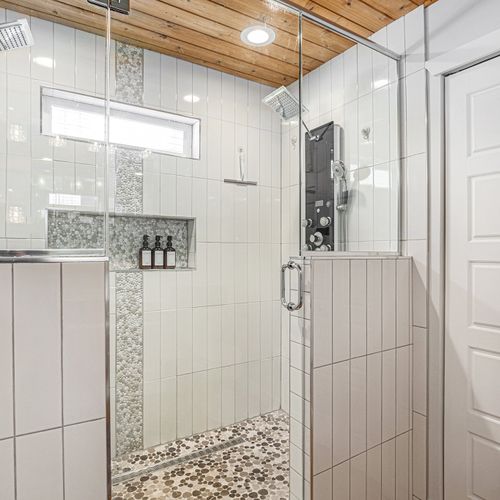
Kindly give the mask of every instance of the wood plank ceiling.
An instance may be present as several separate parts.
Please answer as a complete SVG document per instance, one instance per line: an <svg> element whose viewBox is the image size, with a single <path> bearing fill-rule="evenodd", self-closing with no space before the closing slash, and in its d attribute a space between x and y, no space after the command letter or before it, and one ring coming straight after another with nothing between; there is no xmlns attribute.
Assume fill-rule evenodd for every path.
<svg viewBox="0 0 500 500"><path fill-rule="evenodd" d="M131 11L129 16L113 13L112 32L113 38L272 86L287 85L298 78L298 44L297 40L298 24L297 17L279 8L269 0L131 0ZM420 5L428 5L438 0L292 0L291 2L365 38ZM0 6L23 13L95 33L104 34L105 21L103 9L93 6L85 0L0 0ZM351 42L312 23L305 21L303 29L303 63L305 72L311 71L351 46ZM269 46L257 48L246 45L239 39L243 28L264 22L275 30L276 36L275 42Z"/></svg>

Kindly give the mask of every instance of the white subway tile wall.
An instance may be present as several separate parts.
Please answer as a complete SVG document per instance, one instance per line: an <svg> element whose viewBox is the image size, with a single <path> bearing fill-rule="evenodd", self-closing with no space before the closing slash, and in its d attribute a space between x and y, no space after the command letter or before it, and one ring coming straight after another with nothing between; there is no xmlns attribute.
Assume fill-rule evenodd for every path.
<svg viewBox="0 0 500 500"><path fill-rule="evenodd" d="M0 442L0 479L2 500L48 498L56 500L66 498L78 499L107 498L107 448L105 390L106 386L105 285L107 267L104 262L85 263L41 264L0 264L0 271L0 330L2 369L10 369L11 375L2 372L2 384L9 384L6 391L2 385L2 414ZM12 369L15 375L12 381Z"/></svg>
<svg viewBox="0 0 500 500"><path fill-rule="evenodd" d="M310 478L304 464L311 460L313 498L324 500L340 498L355 500L373 498L410 499L412 494L412 390L412 337L398 334L409 330L411 314L407 314L397 322L397 302L403 302L409 307L411 296L411 258L380 258L311 259L311 309L313 357L310 361L312 369L312 401L299 384L310 384L310 377L304 364L295 368L294 357L307 358L305 345L297 343L297 354L293 356L292 340L291 385L296 408L291 407L292 429L305 425L312 434L312 453L305 448L305 440L298 441L296 454L303 456L290 463L298 478L304 478L306 487ZM370 317L379 317L391 333L391 338L405 340L384 346L380 343L367 352ZM324 351L316 350L316 342L318 338L326 351L331 350L322 339L328 335L346 338L347 350L342 360L326 359ZM351 299L339 304L347 313L347 321L338 318L339 299L333 292L331 284L340 280L345 294L351 289ZM378 282L369 282L367 269L387 267L391 272L378 274ZM297 480L297 490L291 489L291 498L298 499L307 498L307 492L301 490L301 481ZM421 461L414 466L421 476ZM300 377L294 374L293 368L302 371ZM306 419L311 405L311 422ZM327 331L325 327L326 318L330 318ZM392 307L382 307L387 302L392 303ZM295 394L293 387L300 387Z"/></svg>
<svg viewBox="0 0 500 500"><path fill-rule="evenodd" d="M271 88L170 57L145 51L144 64L144 103L174 112L193 114L202 120L201 161L190 161L153 154L144 160L144 193L145 211L150 214L192 216L197 218L196 269L191 271L144 272L144 446L148 447L232 423L280 408L282 395L281 380L281 318L279 288L281 229L281 126L279 116L269 111L261 102ZM225 178L238 179L240 156L246 170L246 179L258 182L258 186L240 186L224 183ZM200 100L192 104L185 96L196 95ZM115 309L111 306L112 324ZM115 395L112 390L112 407Z"/></svg>

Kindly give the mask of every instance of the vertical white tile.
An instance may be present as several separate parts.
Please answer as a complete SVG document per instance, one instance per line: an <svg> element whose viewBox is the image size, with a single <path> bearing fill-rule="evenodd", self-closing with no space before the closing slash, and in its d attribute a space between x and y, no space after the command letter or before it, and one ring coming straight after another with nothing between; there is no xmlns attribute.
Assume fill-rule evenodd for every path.
<svg viewBox="0 0 500 500"><path fill-rule="evenodd" d="M411 493L410 488L411 483L410 478L410 433L406 433L396 438L396 469L395 473L396 477L396 499L410 498Z"/></svg>
<svg viewBox="0 0 500 500"><path fill-rule="evenodd" d="M371 92L373 87L373 51L369 48L362 45L357 46L358 52L358 95L361 96L365 95Z"/></svg>
<svg viewBox="0 0 500 500"><path fill-rule="evenodd" d="M16 439L16 480L17 500L31 500L38 498L60 500L64 499L63 484L63 454L62 429L56 429L23 436Z"/></svg>
<svg viewBox="0 0 500 500"><path fill-rule="evenodd" d="M75 57L74 61L75 73L75 86L77 89L91 92L95 92L95 35L78 30L75 30Z"/></svg>
<svg viewBox="0 0 500 500"><path fill-rule="evenodd" d="M363 453L351 459L350 470L350 492L352 500L366 500L367 486L367 457L366 453Z"/></svg>
<svg viewBox="0 0 500 500"><path fill-rule="evenodd" d="M367 500L382 500L381 493L382 495L382 464L381 447L380 445L367 450Z"/></svg>
<svg viewBox="0 0 500 500"><path fill-rule="evenodd" d="M207 355L208 369L217 368L221 366L221 312L220 306L209 307L207 311Z"/></svg>
<svg viewBox="0 0 500 500"><path fill-rule="evenodd" d="M0 398L3 407L0 417L0 439L12 436L14 432L13 423L13 346L12 342L13 336L12 299L12 265L3 263L0 267Z"/></svg>
<svg viewBox="0 0 500 500"><path fill-rule="evenodd" d="M262 104L260 98L260 85L255 82L250 81L248 84L248 125L251 127L258 128L260 125L260 112Z"/></svg>
<svg viewBox="0 0 500 500"><path fill-rule="evenodd" d="M193 434L193 374L188 374L177 377L177 437L180 438L190 436Z"/></svg>
<svg viewBox="0 0 500 500"><path fill-rule="evenodd" d="M365 355L367 347L367 262L364 260L352 260L350 264L351 268L350 274L351 278L350 288L351 344L351 356L353 357Z"/></svg>
<svg viewBox="0 0 500 500"><path fill-rule="evenodd" d="M208 380L207 371L202 371L193 374L193 432L194 434L206 431L208 427L207 418L208 420L208 386L207 382Z"/></svg>
<svg viewBox="0 0 500 500"><path fill-rule="evenodd" d="M322 498L326 499L333 498L333 493L332 486L333 488L332 477L332 470L330 469L319 474L314 476L313 481L313 494L314 498Z"/></svg>
<svg viewBox="0 0 500 500"><path fill-rule="evenodd" d="M15 348L14 352L15 374L15 385L16 431L20 434L56 427L61 424L61 313L60 264L20 264L14 266L14 300ZM38 409L34 413L33 408Z"/></svg>
<svg viewBox="0 0 500 500"><path fill-rule="evenodd" d="M383 260L382 265L382 333L383 331L382 345L383 349L388 349L396 347L396 260Z"/></svg>
<svg viewBox="0 0 500 500"><path fill-rule="evenodd" d="M172 111L176 111L177 101L177 66L175 58L163 55L161 57L161 106L166 109Z"/></svg>
<svg viewBox="0 0 500 500"><path fill-rule="evenodd" d="M382 347L382 262L378 259L371 259L367 261L367 352L371 353L380 351Z"/></svg>
<svg viewBox="0 0 500 500"><path fill-rule="evenodd" d="M382 444L382 500L396 500L396 495L395 497L396 489L396 439L392 439Z"/></svg>
<svg viewBox="0 0 500 500"><path fill-rule="evenodd" d="M193 95L198 97L199 101L193 103L193 114L196 116L206 117L208 112L208 81L207 68L199 65L193 65Z"/></svg>
<svg viewBox="0 0 500 500"><path fill-rule="evenodd" d="M396 433L400 434L409 430L411 426L411 420L410 416L411 406L411 356L412 350L411 346L408 346L397 349L396 354Z"/></svg>
<svg viewBox="0 0 500 500"><path fill-rule="evenodd" d="M405 172L406 176L405 182L407 227L407 238L411 240L427 239L427 231L428 233L426 212L428 201L427 191L428 191L427 159L425 154L419 154L406 159L406 168Z"/></svg>
<svg viewBox="0 0 500 500"><path fill-rule="evenodd" d="M248 360L253 361L260 360L261 355L260 338L261 309L261 304L256 302L248 304Z"/></svg>
<svg viewBox="0 0 500 500"><path fill-rule="evenodd" d="M332 327L333 329L332 314L333 299L332 292L332 279L332 261L323 261L319 260L312 263L313 286L312 296L314 301L313 306L314 338L313 353L313 366L322 366L331 363L333 359L332 342Z"/></svg>
<svg viewBox="0 0 500 500"><path fill-rule="evenodd" d="M426 415L427 413L427 330L419 327L414 327L413 330L413 409L421 414Z"/></svg>
<svg viewBox="0 0 500 500"><path fill-rule="evenodd" d="M144 105L159 107L161 106L161 55L160 53L148 50L144 50L144 93L143 95Z"/></svg>
<svg viewBox="0 0 500 500"><path fill-rule="evenodd" d="M382 164L374 167L373 172L373 221L374 226L373 231L374 245L381 244L395 238L394 234L397 225L395 216L397 208L391 204L394 198L392 173L390 164Z"/></svg>
<svg viewBox="0 0 500 500"><path fill-rule="evenodd" d="M31 29L33 37L36 41L35 45L31 47L31 78L48 82L53 82L54 62L53 56L54 40L53 34L54 24L47 21L32 17L31 20Z"/></svg>
<svg viewBox="0 0 500 500"><path fill-rule="evenodd" d="M343 360L348 359L350 355L350 337L349 333L350 321L349 315L350 279L350 265L348 260L333 260L333 315L335 318L335 324L333 330L333 361L336 362Z"/></svg>
<svg viewBox="0 0 500 500"><path fill-rule="evenodd" d="M344 59L343 55L339 55L332 60L332 104L334 110L344 105Z"/></svg>
<svg viewBox="0 0 500 500"><path fill-rule="evenodd" d="M147 448L159 445L161 441L161 380L156 380L152 381L144 381L144 392L143 423L143 436L144 448Z"/></svg>
<svg viewBox="0 0 500 500"><path fill-rule="evenodd" d="M193 309L193 371L196 372L206 370L208 366L208 360L207 356L208 344L207 313L207 307L197 307Z"/></svg>
<svg viewBox="0 0 500 500"><path fill-rule="evenodd" d="M244 420L248 417L248 367L247 363L234 365L235 375L235 420L236 422Z"/></svg>
<svg viewBox="0 0 500 500"><path fill-rule="evenodd" d="M177 436L177 394L176 377L161 380L161 442L166 443L175 440Z"/></svg>
<svg viewBox="0 0 500 500"><path fill-rule="evenodd" d="M404 18L405 30L405 51L406 55L405 59L406 67L406 74L408 75L424 68L425 58L425 31L424 8L420 7L408 13Z"/></svg>
<svg viewBox="0 0 500 500"><path fill-rule="evenodd" d="M335 494L335 500L347 500L351 498L350 493L350 460L338 465L332 469L332 489Z"/></svg>
<svg viewBox="0 0 500 500"><path fill-rule="evenodd" d="M222 398L221 389L222 391L221 382L221 369L219 368L208 371L208 410L207 408L208 416L207 422L208 424L208 429L213 429L221 427L221 404Z"/></svg>
<svg viewBox="0 0 500 500"><path fill-rule="evenodd" d="M235 308L234 304L228 304L221 307L221 365L224 366L234 365L235 361Z"/></svg>
<svg viewBox="0 0 500 500"><path fill-rule="evenodd" d="M427 240L413 240L407 242L407 254L413 258L412 267L412 303L413 325L421 327L427 327Z"/></svg>
<svg viewBox="0 0 500 500"><path fill-rule="evenodd" d="M395 379L396 375L396 354L395 350L387 351L382 353L382 440L385 441L393 437L396 432L396 383Z"/></svg>
<svg viewBox="0 0 500 500"><path fill-rule="evenodd" d="M235 245L231 243L222 243L220 248L221 250L221 278L220 276L221 284L221 304L230 304L234 303L234 292L235 288L234 271L234 255L235 251L234 249Z"/></svg>
<svg viewBox="0 0 500 500"><path fill-rule="evenodd" d="M342 362L333 365L333 445L333 464L336 465L348 459L350 455L350 362Z"/></svg>
<svg viewBox="0 0 500 500"><path fill-rule="evenodd" d="M206 243L202 243L198 240L196 251L196 270L192 270L193 294L193 307L207 306L207 260Z"/></svg>
<svg viewBox="0 0 500 500"><path fill-rule="evenodd" d="M107 494L107 473L106 424L105 419L66 427L64 431L64 480L65 498L70 498L76 500L87 500L91 498L105 498Z"/></svg>
<svg viewBox="0 0 500 500"><path fill-rule="evenodd" d="M379 353L370 355L366 358L367 362L367 439L367 447L368 449L382 442L381 436L382 422L382 355Z"/></svg>
<svg viewBox="0 0 500 500"><path fill-rule="evenodd" d="M67 263L62 265L63 360L63 372L64 424L69 424L106 417L106 396L105 392L106 366L105 323L105 277L106 269L103 263Z"/></svg>
<svg viewBox="0 0 500 500"><path fill-rule="evenodd" d="M193 372L192 371L193 361L192 353L193 345L193 334L192 309L181 309L177 311L177 374L181 375Z"/></svg>
<svg viewBox="0 0 500 500"><path fill-rule="evenodd" d="M54 23L54 83L70 87L75 87L75 30L57 23Z"/></svg>
<svg viewBox="0 0 500 500"><path fill-rule="evenodd" d="M221 421L222 426L228 425L234 422L235 394L235 382L234 365L221 368Z"/></svg>
<svg viewBox="0 0 500 500"><path fill-rule="evenodd" d="M374 164L377 165L387 163L390 159L390 117L389 94L389 86L387 85L375 91L373 95L373 120L374 128L373 132L374 152Z"/></svg>
<svg viewBox="0 0 500 500"><path fill-rule="evenodd" d="M177 308L181 309L186 308L192 308L192 276L191 272L185 272L183 271L176 273L177 283L177 295L176 300Z"/></svg>
<svg viewBox="0 0 500 500"><path fill-rule="evenodd" d="M260 382L261 375L260 370L260 361L252 361L248 363L248 408L249 418L257 416L260 412L260 389L261 391Z"/></svg>
<svg viewBox="0 0 500 500"><path fill-rule="evenodd" d="M332 365L314 369L313 402L314 400L313 427L313 474L317 474L332 467L333 453L332 447L333 413L333 399L332 376L333 376Z"/></svg>
<svg viewBox="0 0 500 500"><path fill-rule="evenodd" d="M5 500L15 500L15 483L14 460L14 443L13 439L0 440L0 483L2 486L2 495Z"/></svg>
<svg viewBox="0 0 500 500"><path fill-rule="evenodd" d="M193 70L192 72L193 65L187 61L177 59L177 110L186 113L192 114L193 108L192 99L188 99L193 93Z"/></svg>
<svg viewBox="0 0 500 500"><path fill-rule="evenodd" d="M366 450L367 428L367 357L359 357L361 358L352 359L350 365L350 375L351 429L351 435L350 439L351 449L351 456L354 456Z"/></svg>
<svg viewBox="0 0 500 500"><path fill-rule="evenodd" d="M161 378L172 377L177 374L177 314L175 310L171 310L167 311L161 311L161 337L160 341L161 357Z"/></svg>
<svg viewBox="0 0 500 500"><path fill-rule="evenodd" d="M405 50L405 20L403 16L397 20L391 23L387 27L387 45L389 49L399 54L403 54ZM395 65L390 65L389 70L389 77L391 82L395 81L398 77ZM404 76L404 60L403 63L403 74L400 76Z"/></svg>
<svg viewBox="0 0 500 500"><path fill-rule="evenodd" d="M426 109L426 73L424 69L411 75L406 78L406 99L407 119L406 156L411 156L417 154L426 152L427 144Z"/></svg>
<svg viewBox="0 0 500 500"><path fill-rule="evenodd" d="M221 260L220 262L221 254L221 245L214 243L207 243L207 305L217 305L221 303Z"/></svg>
<svg viewBox="0 0 500 500"><path fill-rule="evenodd" d="M235 363L240 363L247 362L248 358L248 304L235 304Z"/></svg>
<svg viewBox="0 0 500 500"><path fill-rule="evenodd" d="M413 494L419 498L425 498L427 489L427 418L415 412L413 414L413 440L412 444L413 456L412 462L413 466L412 473Z"/></svg>

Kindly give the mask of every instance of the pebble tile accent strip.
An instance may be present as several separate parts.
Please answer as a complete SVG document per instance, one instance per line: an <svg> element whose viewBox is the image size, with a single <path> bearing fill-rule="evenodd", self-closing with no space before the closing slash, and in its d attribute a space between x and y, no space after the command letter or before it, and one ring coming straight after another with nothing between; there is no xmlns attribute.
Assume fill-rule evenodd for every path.
<svg viewBox="0 0 500 500"><path fill-rule="evenodd" d="M223 498L289 500L289 418L284 412L278 411L221 429L146 450L141 454L131 454L130 469L136 468L138 461L145 465L185 447L192 449L206 440L212 442L219 437L233 435L243 439L242 443L220 450L214 450L206 455L190 457L188 453L181 463L141 474L133 479L114 485L112 500L161 499L192 498L213 500ZM123 460L119 465L114 463L114 468L127 469Z"/></svg>
<svg viewBox="0 0 500 500"><path fill-rule="evenodd" d="M117 455L123 455L143 448L143 308L142 304L143 292L143 273L116 273L116 400L116 443Z"/></svg>

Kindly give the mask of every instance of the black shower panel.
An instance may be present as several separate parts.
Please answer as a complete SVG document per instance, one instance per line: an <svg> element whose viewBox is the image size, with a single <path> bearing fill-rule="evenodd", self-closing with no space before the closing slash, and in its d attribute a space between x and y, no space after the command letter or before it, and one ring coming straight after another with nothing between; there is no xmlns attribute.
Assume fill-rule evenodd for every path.
<svg viewBox="0 0 500 500"><path fill-rule="evenodd" d="M305 228L305 241L304 250L311 251L330 251L335 249L335 190L334 167L338 152L334 149L339 145L335 145L335 129L334 122L329 122L305 134L305 218L301 223Z"/></svg>

